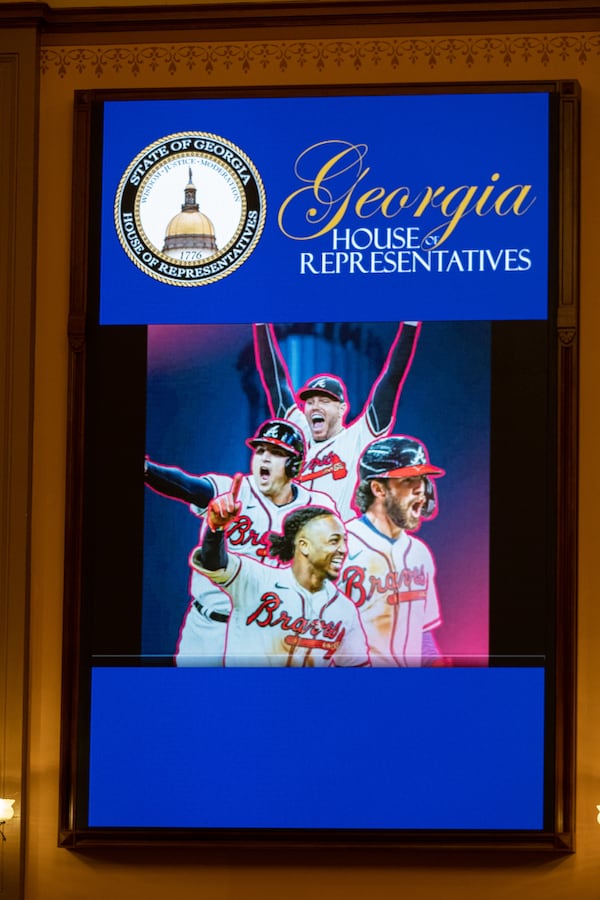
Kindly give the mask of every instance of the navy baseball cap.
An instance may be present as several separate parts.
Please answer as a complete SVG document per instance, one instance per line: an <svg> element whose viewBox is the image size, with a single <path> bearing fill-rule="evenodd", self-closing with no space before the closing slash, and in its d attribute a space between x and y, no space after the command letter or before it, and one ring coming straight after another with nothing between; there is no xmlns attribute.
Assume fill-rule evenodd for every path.
<svg viewBox="0 0 600 900"><path fill-rule="evenodd" d="M330 397L340 402L347 402L345 392L344 384L339 378L329 375L320 375L312 378L304 385L298 393L298 397L302 400L306 400L310 396L314 394L322 394Z"/></svg>
<svg viewBox="0 0 600 900"><path fill-rule="evenodd" d="M439 477L445 474L444 470L430 463L425 446L414 438L403 436L388 436L372 442L365 450L359 462L359 475L361 480L385 478L406 478L416 476L426 476Z"/></svg>
<svg viewBox="0 0 600 900"><path fill-rule="evenodd" d="M246 444L254 449L261 444L273 444L292 456L304 458L305 452L304 438L301 431L292 423L286 420L270 419L261 425L254 436L246 440Z"/></svg>

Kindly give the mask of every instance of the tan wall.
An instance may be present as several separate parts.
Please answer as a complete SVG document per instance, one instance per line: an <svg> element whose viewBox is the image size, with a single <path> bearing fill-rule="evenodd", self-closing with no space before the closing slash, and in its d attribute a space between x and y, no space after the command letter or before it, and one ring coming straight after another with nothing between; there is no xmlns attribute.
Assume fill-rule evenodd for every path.
<svg viewBox="0 0 600 900"><path fill-rule="evenodd" d="M46 46L42 53L40 130L38 296L35 392L30 722L26 878L26 900L122 900L141 897L152 900L181 896L257 900L274 897L364 897L481 898L600 898L600 826L596 822L596 804L600 804L600 721L597 692L600 670L600 616L596 510L600 491L600 427L598 423L596 382L600 374L600 305L596 296L600 278L599 228L600 184L600 34L556 32L459 37L424 36L417 40L380 33L380 41L348 39L343 47L333 39L309 39L305 45L277 42L272 35L235 42L230 34L225 44L175 43L158 35L148 43L76 47ZM581 498L577 831L577 854L559 859L534 860L525 856L457 853L379 859L331 852L317 861L302 854L205 852L176 849L149 853L139 850L82 854L57 849L61 619L65 470L71 149L73 91L101 87L164 87L312 83L331 78L351 82L578 79L582 86L582 163L581 432ZM527 565L526 548L514 565ZM169 798L160 798L168 818ZM528 506L521 495L519 508Z"/></svg>

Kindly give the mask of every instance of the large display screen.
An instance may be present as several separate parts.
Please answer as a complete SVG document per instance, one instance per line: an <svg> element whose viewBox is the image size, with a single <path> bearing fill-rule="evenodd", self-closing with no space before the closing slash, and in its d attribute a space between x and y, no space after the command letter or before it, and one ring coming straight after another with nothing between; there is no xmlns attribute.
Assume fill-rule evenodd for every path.
<svg viewBox="0 0 600 900"><path fill-rule="evenodd" d="M556 839L556 821L558 572L560 365L557 338L560 91L545 85L459 89L240 92L217 96L85 95L79 107L92 149L79 181L89 198L83 289L74 291L72 322L84 321L85 358L75 376L81 411L72 421L78 481L67 564L67 620L78 624L68 668L78 687L65 720L79 753L67 776L70 802L65 842L185 835L185 839L370 840L405 843L434 836Z"/></svg>

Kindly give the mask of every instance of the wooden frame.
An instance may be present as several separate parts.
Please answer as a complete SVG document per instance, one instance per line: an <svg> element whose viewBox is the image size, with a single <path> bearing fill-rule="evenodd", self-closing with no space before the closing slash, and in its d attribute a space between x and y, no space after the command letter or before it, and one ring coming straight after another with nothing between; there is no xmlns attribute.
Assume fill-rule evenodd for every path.
<svg viewBox="0 0 600 900"><path fill-rule="evenodd" d="M548 144L549 191L548 280L549 313L543 339L548 365L543 386L549 405L549 432L528 434L526 445L539 448L550 440L548 468L541 485L554 524L538 547L536 561L548 566L554 600L545 623L552 635L536 647L502 642L499 652L514 658L549 654L546 687L549 694L545 712L545 810L542 828L402 827L305 828L263 827L167 827L165 821L148 828L119 821L102 825L86 823L89 781L89 670L92 665L93 642L81 644L90 627L90 542L98 539L98 528L91 523L99 495L90 488L104 449L91 453L101 430L89 423L115 395L116 381L105 397L98 380L107 376L106 349L99 337L98 307L102 269L100 208L102 200L96 178L103 160L99 156L100 119L107 103L204 99L201 94L88 92L77 96L75 124L72 297L69 330L71 353L70 374L66 584L60 844L64 846L80 847L132 841L221 843L257 841L274 843L379 846L504 846L564 851L573 849L574 708L575 694L574 671L576 568L577 401L578 89L573 82L539 82L528 84L410 86L379 86L370 90L333 85L326 92L331 96L462 96L480 93L518 97L527 93L549 96L552 127ZM496 390L499 399L496 424L489 429L496 456L513 450L500 434L510 421L508 395ZM298 88L294 91L212 92L213 99L257 98L266 103L272 96L314 97L324 90ZM520 362L526 357L524 330L517 325L512 336L495 339L496 354L517 353ZM130 353L127 327L113 322L112 330L123 335L125 359ZM102 412L102 421L116 435L123 422L113 422L111 413ZM510 365L497 366L496 385L510 376ZM123 572L122 565L114 570L129 588L131 581ZM133 553L136 572L145 566ZM137 252L131 242L129 267Z"/></svg>
<svg viewBox="0 0 600 900"><path fill-rule="evenodd" d="M597 0L581 0L576 4L535 0L524 8L521 0L491 0L474 5L470 0L434 0L426 3L403 0L380 0L366 7L357 0L347 3L331 0L324 4L317 2L287 2L259 3L228 3L226 9L220 4L173 5L167 10L123 6L118 13L108 8L57 8L44 3L29 3L26 8L20 3L3 3L2 16L8 27L39 25L47 35L78 35L107 32L122 34L126 32L185 31L200 24L205 34L207 29L231 30L236 27L250 29L267 27L294 28L298 25L359 28L374 25L410 27L425 24L434 26L470 28L477 23L517 22L524 27L537 27L539 23L578 22L583 29L600 17L600 7Z"/></svg>

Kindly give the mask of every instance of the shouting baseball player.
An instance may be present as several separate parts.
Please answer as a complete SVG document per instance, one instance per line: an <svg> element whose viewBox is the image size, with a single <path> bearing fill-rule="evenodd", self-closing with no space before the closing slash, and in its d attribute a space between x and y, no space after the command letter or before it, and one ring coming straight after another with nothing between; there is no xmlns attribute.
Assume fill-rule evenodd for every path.
<svg viewBox="0 0 600 900"><path fill-rule="evenodd" d="M333 497L344 522L357 514L351 505L356 484L356 470L360 454L372 439L389 433L392 429L402 388L412 361L420 328L420 323L406 322L400 325L383 368L374 385L363 411L349 426L345 426L345 418L349 407L344 384L336 375L320 374L309 379L295 397L286 366L281 354L272 325L262 324L254 325L255 355L272 415L292 421L303 430L309 448L299 480L310 488L324 492Z"/></svg>
<svg viewBox="0 0 600 900"><path fill-rule="evenodd" d="M284 515L293 509L318 504L335 511L335 504L327 495L309 491L293 480L300 470L304 458L305 446L301 431L289 421L267 420L246 443L252 448L251 473L242 477L239 486L239 512L228 524L226 535L230 546L266 565L278 565L267 553L267 538L270 531L279 529ZM230 609L229 599L212 582L197 572L193 572L190 585L191 601L183 621L174 659L178 666L217 666L223 664L225 632ZM161 494L187 503L196 515L203 516L210 502L218 495L231 490L232 480L230 476L211 473L199 476L189 474L178 468L163 466L146 459L145 480L147 485Z"/></svg>
<svg viewBox="0 0 600 900"><path fill-rule="evenodd" d="M225 666L276 666L299 667L366 666L369 662L366 638L356 606L333 584L340 572L346 552L346 535L343 523L329 508L310 506L288 513L284 520L282 533L270 535L270 552L280 564L292 563L275 569L260 564L257 560L228 550L225 537L230 524L240 514L241 504L237 497L239 476L235 476L230 492L216 498L209 504L206 529L201 545L192 553L190 561L193 570L221 586L231 601L231 614L228 622L225 661Z"/></svg>
<svg viewBox="0 0 600 900"><path fill-rule="evenodd" d="M346 564L338 585L357 604L367 636L372 665L409 667L444 664L432 633L441 623L441 619L435 580L435 563L431 552L424 542L413 535L424 519L431 518L436 513L437 501L433 479L445 474L443 470L429 462L425 446L415 438L393 435L374 441L367 447L360 460L355 504L365 514L347 523L348 551Z"/></svg>

